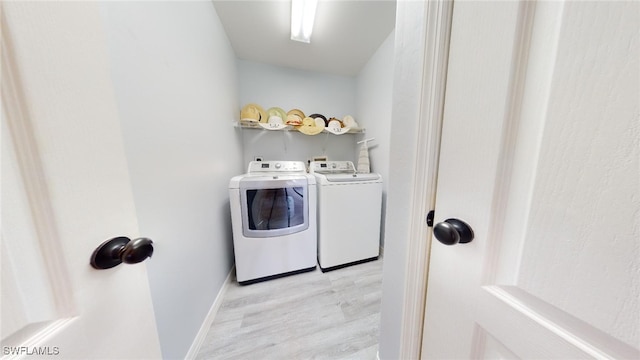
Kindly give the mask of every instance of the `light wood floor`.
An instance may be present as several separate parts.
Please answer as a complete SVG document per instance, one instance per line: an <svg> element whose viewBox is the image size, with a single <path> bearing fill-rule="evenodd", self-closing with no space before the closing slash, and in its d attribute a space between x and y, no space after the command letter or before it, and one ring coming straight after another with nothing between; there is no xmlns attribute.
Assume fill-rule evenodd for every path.
<svg viewBox="0 0 640 360"><path fill-rule="evenodd" d="M249 285L241 286L234 282L226 291L223 301L196 359L363 359L376 359L379 331L382 267L382 259L324 273L318 268L314 271Z"/></svg>

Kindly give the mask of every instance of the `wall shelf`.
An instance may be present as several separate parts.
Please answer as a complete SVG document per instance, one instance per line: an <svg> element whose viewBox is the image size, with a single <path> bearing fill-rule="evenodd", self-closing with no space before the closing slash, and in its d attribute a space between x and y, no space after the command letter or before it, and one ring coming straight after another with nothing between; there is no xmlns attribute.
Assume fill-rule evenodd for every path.
<svg viewBox="0 0 640 360"><path fill-rule="evenodd" d="M279 129L267 129L263 127L257 122L238 122L234 122L234 127L238 128L259 130L266 131L294 131L299 132L296 128L292 126L287 126L283 128ZM341 134L337 134L333 133L325 128L322 132L323 133L336 135L351 134L362 134L366 132L366 128L350 128L345 132Z"/></svg>

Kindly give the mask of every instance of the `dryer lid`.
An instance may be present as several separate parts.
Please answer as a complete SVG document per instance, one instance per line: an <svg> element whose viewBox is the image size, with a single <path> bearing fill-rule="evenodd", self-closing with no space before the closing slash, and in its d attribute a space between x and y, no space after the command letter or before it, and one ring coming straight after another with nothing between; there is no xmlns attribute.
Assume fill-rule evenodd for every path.
<svg viewBox="0 0 640 360"><path fill-rule="evenodd" d="M352 182L369 181L380 180L381 178L379 174L375 173L366 173L364 174L328 174L324 175L328 181L333 182Z"/></svg>

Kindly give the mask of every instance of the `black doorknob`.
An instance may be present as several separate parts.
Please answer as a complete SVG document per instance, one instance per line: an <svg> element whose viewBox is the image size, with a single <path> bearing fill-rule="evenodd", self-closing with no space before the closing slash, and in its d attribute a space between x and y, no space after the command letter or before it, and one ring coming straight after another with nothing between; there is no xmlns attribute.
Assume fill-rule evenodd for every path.
<svg viewBox="0 0 640 360"><path fill-rule="evenodd" d="M467 243L472 241L474 237L473 229L466 223L457 219L447 219L443 222L437 223L434 227L433 232L437 240L446 245L454 245L460 243Z"/></svg>
<svg viewBox="0 0 640 360"><path fill-rule="evenodd" d="M117 237L106 241L96 248L91 256L90 265L96 269L108 269L116 266L122 263L133 264L141 262L152 255L154 250L152 240L147 238L139 238L132 240L126 237Z"/></svg>

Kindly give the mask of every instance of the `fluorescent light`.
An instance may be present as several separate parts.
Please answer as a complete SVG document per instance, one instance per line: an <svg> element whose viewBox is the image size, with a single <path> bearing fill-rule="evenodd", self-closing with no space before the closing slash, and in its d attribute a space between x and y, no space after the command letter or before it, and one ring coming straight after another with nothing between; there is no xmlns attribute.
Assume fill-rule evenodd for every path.
<svg viewBox="0 0 640 360"><path fill-rule="evenodd" d="M291 0L291 40L299 41L306 43L310 43L310 38L312 33L317 5L317 0Z"/></svg>

